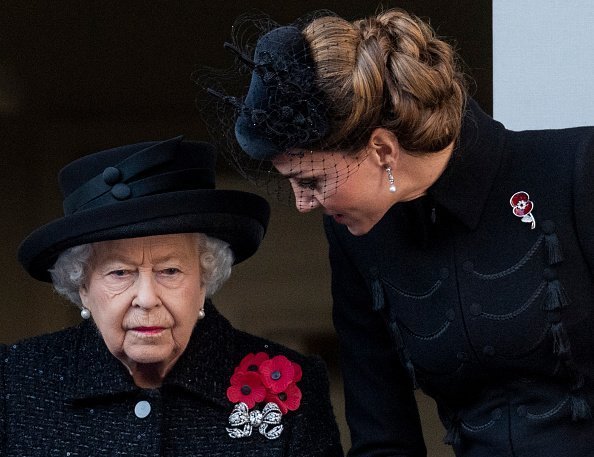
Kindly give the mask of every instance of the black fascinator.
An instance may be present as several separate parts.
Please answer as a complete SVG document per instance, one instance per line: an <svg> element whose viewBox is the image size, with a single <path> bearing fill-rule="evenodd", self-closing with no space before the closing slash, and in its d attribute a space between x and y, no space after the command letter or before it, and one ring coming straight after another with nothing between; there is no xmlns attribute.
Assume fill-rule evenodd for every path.
<svg viewBox="0 0 594 457"><path fill-rule="evenodd" d="M288 149L296 147L305 147L319 140L326 134L328 127L323 104L314 84L315 74L314 65L308 51L308 46L298 28L291 26L276 28L258 39L253 62L247 61L253 68L251 82L247 95L242 105L238 106L238 116L235 126L235 134L241 148L250 156L256 159L268 159ZM240 51L228 46L235 51Z"/></svg>
<svg viewBox="0 0 594 457"><path fill-rule="evenodd" d="M212 139L233 166L244 176L260 184L264 172L270 179L271 167L267 162L275 156L294 148L309 148L321 142L329 129L324 96L315 84L315 66L309 50L309 46L301 32L303 26L319 15L334 15L327 11L319 11L288 26L281 26L264 16L248 15L240 17L233 28L232 43L225 43L225 48L236 56L234 68L226 71L202 69L194 73L194 78L205 94L198 102L200 111L210 131ZM249 75L249 83L246 82L245 74ZM246 97L237 97L238 92Z"/></svg>

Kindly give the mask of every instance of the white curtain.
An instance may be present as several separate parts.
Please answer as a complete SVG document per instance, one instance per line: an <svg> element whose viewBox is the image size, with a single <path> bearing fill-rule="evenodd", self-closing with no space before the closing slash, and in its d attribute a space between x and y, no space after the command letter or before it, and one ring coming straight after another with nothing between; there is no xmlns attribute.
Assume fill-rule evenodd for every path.
<svg viewBox="0 0 594 457"><path fill-rule="evenodd" d="M502 122L509 128L515 130L570 127L584 125L594 125L594 0L493 0L493 108L494 118Z"/></svg>

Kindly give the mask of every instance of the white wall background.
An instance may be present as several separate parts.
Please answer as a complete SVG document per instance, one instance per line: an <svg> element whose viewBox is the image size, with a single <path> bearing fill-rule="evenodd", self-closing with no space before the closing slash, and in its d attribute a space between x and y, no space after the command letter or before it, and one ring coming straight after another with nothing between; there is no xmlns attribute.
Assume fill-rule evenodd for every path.
<svg viewBox="0 0 594 457"><path fill-rule="evenodd" d="M594 0L493 0L493 116L512 130L570 127L584 125L594 125Z"/></svg>

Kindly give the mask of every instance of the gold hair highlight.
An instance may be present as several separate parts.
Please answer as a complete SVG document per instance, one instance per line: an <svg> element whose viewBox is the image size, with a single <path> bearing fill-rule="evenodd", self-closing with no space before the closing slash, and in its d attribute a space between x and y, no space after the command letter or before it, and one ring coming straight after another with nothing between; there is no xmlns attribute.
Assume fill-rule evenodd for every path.
<svg viewBox="0 0 594 457"><path fill-rule="evenodd" d="M450 45L436 36L432 28L421 20L401 10L391 9L368 18L350 22L335 16L318 17L304 28L303 33L309 44L316 67L317 84L327 98L331 129L324 142L326 148L357 150L364 146L373 128L384 127L393 132L404 149L411 152L436 152L448 146L459 134L466 93L464 77L458 66L456 53Z"/></svg>

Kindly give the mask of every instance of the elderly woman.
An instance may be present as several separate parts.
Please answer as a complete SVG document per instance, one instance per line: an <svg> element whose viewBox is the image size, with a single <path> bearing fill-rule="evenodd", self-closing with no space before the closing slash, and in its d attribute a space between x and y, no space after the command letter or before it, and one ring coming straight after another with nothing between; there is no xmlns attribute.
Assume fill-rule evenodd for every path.
<svg viewBox="0 0 594 457"><path fill-rule="evenodd" d="M89 155L68 165L60 174L66 216L37 229L20 245L19 258L25 269L37 280L52 281L56 290L81 308L81 325L0 348L0 456L342 456L337 428L329 401L327 381L323 362L234 329L215 309L209 297L226 281L233 265L254 254L266 230L269 207L258 195L214 188L214 149L208 144L183 141L180 137L165 141L129 145Z"/></svg>

